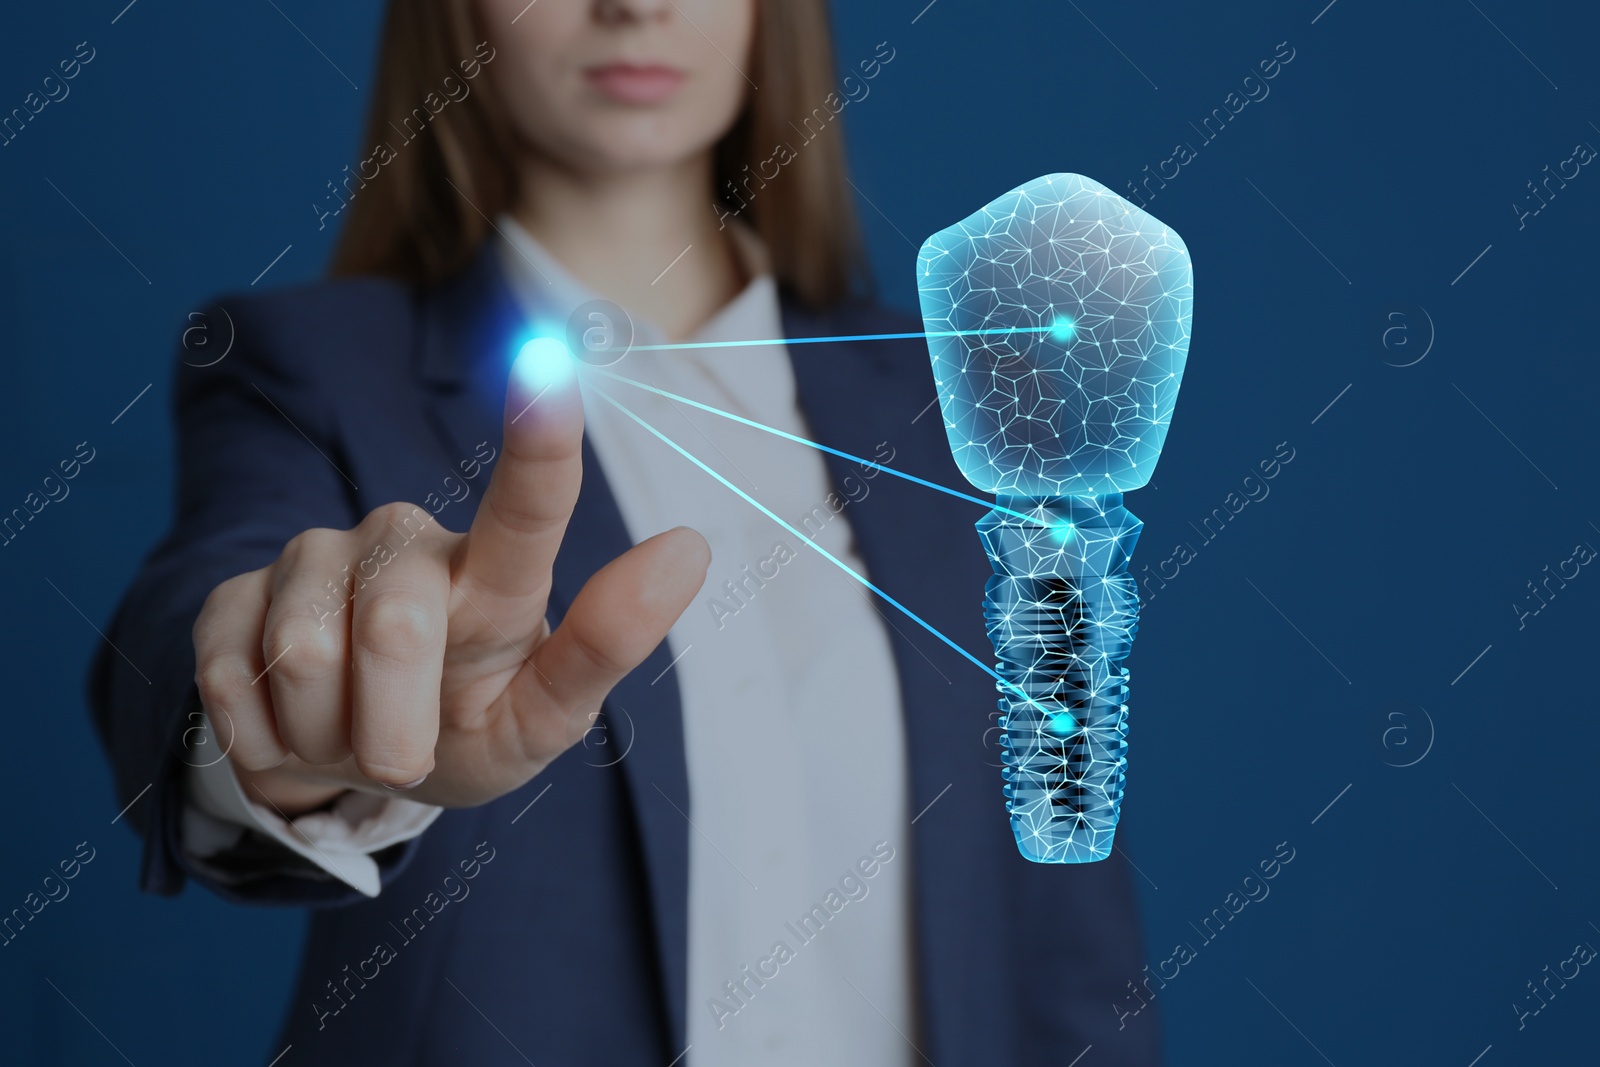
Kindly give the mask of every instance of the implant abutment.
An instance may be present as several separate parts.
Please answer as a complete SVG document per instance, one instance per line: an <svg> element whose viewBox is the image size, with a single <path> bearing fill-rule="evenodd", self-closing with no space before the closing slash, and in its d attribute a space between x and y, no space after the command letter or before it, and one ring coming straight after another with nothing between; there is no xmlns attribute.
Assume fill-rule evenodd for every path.
<svg viewBox="0 0 1600 1067"><path fill-rule="evenodd" d="M1114 496L1049 500L1006 499L976 525L995 571L986 585L985 618L1004 686L1000 686L1004 795L1019 850L1030 859L1046 862L1089 862L1109 856L1120 809L1126 765L1127 672L1123 665L1137 628L1138 599L1128 565L1142 525Z"/></svg>

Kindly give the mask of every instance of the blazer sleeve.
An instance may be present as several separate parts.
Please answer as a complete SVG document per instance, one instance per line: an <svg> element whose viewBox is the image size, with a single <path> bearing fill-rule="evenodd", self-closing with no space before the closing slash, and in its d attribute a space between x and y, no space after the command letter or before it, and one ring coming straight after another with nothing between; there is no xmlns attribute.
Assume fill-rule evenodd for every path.
<svg viewBox="0 0 1600 1067"><path fill-rule="evenodd" d="M205 312L207 328L232 339L225 355L209 366L181 347L173 385L177 443L176 507L171 529L146 560L123 598L91 669L88 687L93 720L112 764L119 803L131 805L125 818L144 841L141 888L157 894L176 895L189 878L236 902L275 905L335 905L366 899L345 883L278 871L235 885L222 885L185 856L181 835L186 767L216 756L203 748L191 629L208 595L222 581L272 563L290 538L311 527L350 529L359 519L356 492L339 440L337 406L360 399L338 396L328 374L326 347L315 344L317 315L291 303L291 293L223 302ZM416 847L413 840L375 854L384 886L396 876ZM220 349L222 336L213 336L208 350Z"/></svg>

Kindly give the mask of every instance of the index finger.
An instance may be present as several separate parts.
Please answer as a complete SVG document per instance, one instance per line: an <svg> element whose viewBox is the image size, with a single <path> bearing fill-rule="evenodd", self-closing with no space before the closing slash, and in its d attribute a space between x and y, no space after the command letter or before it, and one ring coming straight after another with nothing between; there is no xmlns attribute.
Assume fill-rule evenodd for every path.
<svg viewBox="0 0 1600 1067"><path fill-rule="evenodd" d="M576 363L560 340L541 338L528 343L516 359L509 376L504 417L503 449L473 522L461 545L456 581L504 597L547 595L552 567L578 495L582 476L583 409L576 376Z"/></svg>

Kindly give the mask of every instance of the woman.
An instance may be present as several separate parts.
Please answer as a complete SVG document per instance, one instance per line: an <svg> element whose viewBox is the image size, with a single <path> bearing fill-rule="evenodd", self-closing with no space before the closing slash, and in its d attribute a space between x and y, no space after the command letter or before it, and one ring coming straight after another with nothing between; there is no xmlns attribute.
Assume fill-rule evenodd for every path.
<svg viewBox="0 0 1600 1067"><path fill-rule="evenodd" d="M172 894L189 877L236 901L342 907L317 911L284 1037L298 1063L831 1064L1049 1062L1095 1044L1096 1063L1153 1063L1152 1020L1111 1006L1142 973L1126 873L1117 861L1086 868L1039 868L1015 855L983 737L992 685L865 594L843 568L871 574L958 642L983 647L976 601L987 571L967 523L903 485L715 415L711 408L937 477L954 477L919 343L785 345L776 338L912 331L910 324L849 297L856 262L823 0L394 0L365 155L317 215L345 214L333 282L223 302L239 336L224 361L178 371L179 518L125 600L112 639L151 674L148 686L116 655L96 665L96 714L128 796L155 781L144 816L147 889ZM854 67L844 94L894 59L887 42Z"/></svg>

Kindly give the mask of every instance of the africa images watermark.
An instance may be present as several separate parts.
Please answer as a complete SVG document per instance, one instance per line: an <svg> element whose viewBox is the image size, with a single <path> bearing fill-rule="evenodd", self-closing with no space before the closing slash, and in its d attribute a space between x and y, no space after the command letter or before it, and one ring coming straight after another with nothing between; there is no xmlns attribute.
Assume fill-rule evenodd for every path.
<svg viewBox="0 0 1600 1067"><path fill-rule="evenodd" d="M313 604L312 609L319 622L319 630L325 627L329 618L337 618L353 600L356 592L377 578L383 566L397 558L400 549L408 544L451 503L465 500L471 491L468 484L497 459L498 451L485 440L477 446L474 457L459 462L462 480L448 474L441 484L444 495L430 490L424 501L428 514L415 505L401 518L399 527L390 522L390 528L399 536L377 543L370 555L355 566L345 565L338 583L330 579L325 584L324 601L331 599L338 605L331 610L320 603Z"/></svg>
<svg viewBox="0 0 1600 1067"><path fill-rule="evenodd" d="M96 451L86 440L76 446L72 457L58 461L59 475L53 470L43 478L41 485L44 495L30 490L24 498L22 504L0 519L0 547L7 546L19 536L24 528L52 502L58 503L66 499L71 490L67 483L78 476L83 466L87 466L96 457Z"/></svg>
<svg viewBox="0 0 1600 1067"><path fill-rule="evenodd" d="M398 936L400 950L417 939L432 921L450 904L463 902L472 891L468 884L496 857L496 851L486 841L476 844L473 857L458 861L459 874L454 870L443 877L438 891L429 890L421 904L400 919L400 925L388 923ZM325 1029L328 1019L341 1013L369 983L378 979L384 968L399 958L399 952L392 941L384 940L376 944L371 955L359 961L353 968L347 963L341 970L341 977L324 982L330 998L325 1002L312 1001L311 1007L319 1023L318 1030Z"/></svg>
<svg viewBox="0 0 1600 1067"><path fill-rule="evenodd" d="M1241 884L1242 896L1236 891L1228 892L1221 906L1214 908L1198 927L1191 926L1202 939L1201 947L1208 945L1219 936L1232 920L1243 912L1250 903L1264 901L1271 892L1269 884L1296 856L1296 850L1285 840L1276 846L1272 857L1258 861L1257 869L1244 877ZM1177 943L1171 955L1156 965L1156 973L1152 974L1150 966L1145 965L1142 979L1137 986L1132 979L1127 984L1130 995L1124 998L1128 1006L1111 1004L1119 1022L1119 1030L1125 1028L1127 1019L1136 1016L1156 998L1158 992L1182 973L1182 968L1197 958L1200 952L1190 941Z"/></svg>
<svg viewBox="0 0 1600 1067"><path fill-rule="evenodd" d="M799 157L799 151L822 135L848 104L864 100L871 91L869 84L898 53L884 40L875 47L873 58L860 60L857 66L861 75L859 79L853 74L843 77L840 88L845 92L842 98L838 91L831 92L797 124L789 122L800 138L799 150L788 140L775 145L768 156L756 164L756 173L750 173L750 164L745 164L743 176L727 179L721 203L713 203L712 208L719 221L719 230L725 228L728 219L740 215L766 186L780 175L783 168Z"/></svg>
<svg viewBox="0 0 1600 1067"><path fill-rule="evenodd" d="M1567 984L1581 975L1581 969L1596 958L1596 950L1590 943L1584 942L1576 945L1569 957L1557 964L1555 973L1547 963L1542 969L1543 979L1537 984L1532 980L1525 982L1530 994L1522 999L1531 1006L1524 1007L1514 1001L1511 1006L1517 1018L1519 1031L1525 1029L1527 1019L1540 1014ZM1569 974L1566 969L1569 965L1572 969Z"/></svg>
<svg viewBox="0 0 1600 1067"><path fill-rule="evenodd" d="M720 592L708 595L706 602L719 631L725 628L728 619L737 615L799 554L784 540L775 541L769 553L753 565L744 564L737 578L724 580ZM845 475L840 484L843 494L831 489L822 502L812 507L796 525L814 543L828 524L851 503L860 503L870 492L870 482L879 472L880 467L892 462L896 451L885 441L876 446L872 464L860 464L859 475Z"/></svg>
<svg viewBox="0 0 1600 1067"><path fill-rule="evenodd" d="M19 936L24 928L41 914L50 903L61 903L71 892L68 882L77 877L81 870L95 858L97 851L85 840L76 846L73 857L58 861L59 875L53 871L43 878L41 886L43 895L36 891L27 892L22 904L0 919L0 947L6 947Z"/></svg>
<svg viewBox="0 0 1600 1067"><path fill-rule="evenodd" d="M75 47L73 57L59 61L57 67L59 74L53 72L43 77L40 87L43 95L38 91L29 91L24 98L22 106L13 108L0 122L0 147L8 146L52 103L60 103L70 95L71 87L67 84L81 73L82 67L88 65L96 56L96 50L85 40Z"/></svg>
<svg viewBox="0 0 1600 1067"><path fill-rule="evenodd" d="M870 891L869 883L897 854L886 840L873 844L871 855L862 857L838 879L837 888L830 888L821 901L796 921L786 922L784 927L797 943L794 948L784 939L776 940L768 954L759 959L753 967L745 965L735 978L724 983L723 988L726 998L708 997L707 1006L719 1030L724 1029L728 1020L750 1005L761 990L781 973L781 968L798 958L798 951L818 938L825 927L844 910L847 903L865 900Z"/></svg>
<svg viewBox="0 0 1600 1067"><path fill-rule="evenodd" d="M1531 595L1522 603L1513 601L1511 605L1518 622L1518 631L1526 628L1528 619L1541 613L1570 582L1579 577L1585 565L1595 559L1597 553L1592 543L1586 541L1575 544L1571 555L1558 563L1553 574L1549 563L1542 567L1543 578L1536 587L1534 580L1527 581L1526 586Z"/></svg>
<svg viewBox="0 0 1600 1067"><path fill-rule="evenodd" d="M1593 144L1586 141L1575 144L1572 155L1556 164L1556 172L1552 174L1550 164L1543 165L1542 178L1536 186L1533 179L1526 182L1530 195L1523 198L1524 204L1512 203L1512 209L1517 218L1519 231L1525 229L1527 219L1538 215L1556 198L1558 191L1565 189L1568 181L1578 177L1583 167L1596 158L1597 153Z"/></svg>
<svg viewBox="0 0 1600 1067"><path fill-rule="evenodd" d="M1242 113L1250 103L1264 101L1270 93L1269 82L1280 74L1283 67L1292 62L1297 53L1286 40L1275 46L1273 58L1260 60L1257 66L1259 76L1253 72L1241 79L1242 96L1239 91L1229 91L1219 106L1201 120L1201 125L1188 124L1203 138L1198 146L1188 140L1176 144L1169 157L1156 164L1156 174L1151 174L1149 164L1143 168L1144 176L1137 187L1133 179L1126 182L1128 196L1144 209L1170 181L1180 177L1183 167L1197 159L1199 151L1218 137L1235 117Z"/></svg>
<svg viewBox="0 0 1600 1067"><path fill-rule="evenodd" d="M1200 547L1207 545L1216 539L1234 518L1241 514L1249 504L1264 501L1270 493L1269 482L1280 474L1283 468L1294 460L1297 453L1287 440L1276 445L1273 457L1258 462L1259 477L1253 472L1243 477L1238 491L1229 491L1222 504L1201 520L1200 526L1190 525L1202 539ZM1148 604L1160 590L1164 590L1169 582L1177 578L1182 569L1198 557L1198 549L1192 542L1186 541L1178 544L1168 557L1153 565L1147 563L1139 580L1141 605Z"/></svg>
<svg viewBox="0 0 1600 1067"><path fill-rule="evenodd" d="M433 119L452 103L461 103L472 93L469 84L496 55L496 50L486 42L480 42L475 49L474 57L458 62L461 78L453 74L446 76L441 83L442 96L438 91L428 91L420 104L400 120L400 127L391 120L388 124L399 136L402 149L421 136L429 127ZM327 209L315 202L311 205L319 220L319 231L326 228L327 220L340 214L365 186L381 174L382 168L399 156L392 142L384 141L374 146L370 154L358 163L353 174L347 164L338 185L331 181L326 183L331 195L322 198L335 204Z"/></svg>

